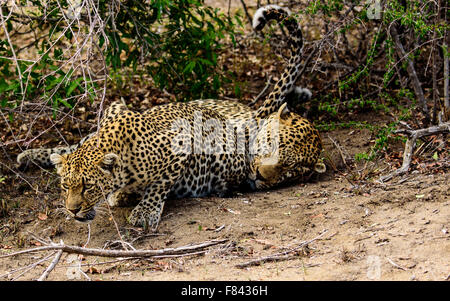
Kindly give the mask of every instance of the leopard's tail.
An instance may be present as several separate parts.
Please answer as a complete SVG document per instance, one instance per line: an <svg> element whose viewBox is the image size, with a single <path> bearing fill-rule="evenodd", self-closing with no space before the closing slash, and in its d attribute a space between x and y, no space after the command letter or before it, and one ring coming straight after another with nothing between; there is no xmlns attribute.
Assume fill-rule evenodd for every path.
<svg viewBox="0 0 450 301"><path fill-rule="evenodd" d="M288 43L290 48L291 54L288 64L277 83L275 85L273 90L266 98L262 106L256 112L256 118L264 118L272 113L277 112L278 108L285 102L287 96L295 87L295 83L299 74L302 55L303 39L301 29L295 17L291 16L291 12L287 9L276 5L268 5L258 9L254 15L253 20L253 28L258 31L263 29L266 24L271 20L275 20L279 23L282 23L288 29L289 35Z"/></svg>
<svg viewBox="0 0 450 301"><path fill-rule="evenodd" d="M83 138L77 143L72 145L66 146L60 146L52 148L45 148L29 149L24 151L17 156L18 169L24 170L27 169L31 162L41 167L45 168L49 168L55 166L50 159L51 154L61 154L59 155L69 154L73 152L81 146L84 142L95 134L95 132L88 135Z"/></svg>
<svg viewBox="0 0 450 301"><path fill-rule="evenodd" d="M48 168L54 166L50 159L50 155L54 153L63 154L73 152L70 146L67 147L43 148L33 149L29 149L22 152L17 157L18 168L22 170L26 169L31 162L39 166L44 168Z"/></svg>

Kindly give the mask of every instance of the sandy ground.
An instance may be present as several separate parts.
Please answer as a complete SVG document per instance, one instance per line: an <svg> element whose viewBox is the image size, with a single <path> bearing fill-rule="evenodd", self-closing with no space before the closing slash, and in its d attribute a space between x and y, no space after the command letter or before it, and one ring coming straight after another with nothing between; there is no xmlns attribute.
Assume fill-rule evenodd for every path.
<svg viewBox="0 0 450 301"><path fill-rule="evenodd" d="M129 214L132 208L112 208L112 216L106 206L91 225L90 241L87 246L93 248L118 248L120 238L139 249L156 249L181 246L213 239L227 239L225 243L207 249L205 254L185 257L122 261L102 264L97 263L116 260L92 256L63 255L58 265L49 276L49 280L188 280L446 280L450 274L450 195L448 170L422 173L416 170L402 178L396 178L385 184L376 183L377 176L360 182L354 180L360 173L356 167L353 172L345 173L329 171L304 183L271 191L238 194L230 199L216 197L174 200L167 203L158 232L152 234L126 224L125 216ZM0 255L42 245L31 234L57 242L82 246L88 239L88 227L66 219L61 209L62 203L59 199L56 177L49 171L35 170L27 173L39 190L34 192L18 177L8 184L9 194L3 195L9 207L7 216L0 219ZM325 148L337 167L342 168L340 155L328 136L340 145L347 159L361 150L361 145L371 137L369 131L345 129L326 133L324 140ZM53 256L21 275L22 270L14 271L37 261L50 253L31 253L8 258L0 258L0 275L10 274L1 279L31 280L38 278L50 263ZM292 253L290 259L242 268L235 265L294 248L304 241L319 237L318 239Z"/></svg>

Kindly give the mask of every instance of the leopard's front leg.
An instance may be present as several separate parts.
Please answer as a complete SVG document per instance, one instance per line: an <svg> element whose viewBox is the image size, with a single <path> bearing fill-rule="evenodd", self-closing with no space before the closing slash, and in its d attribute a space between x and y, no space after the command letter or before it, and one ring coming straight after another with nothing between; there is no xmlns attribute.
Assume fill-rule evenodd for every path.
<svg viewBox="0 0 450 301"><path fill-rule="evenodd" d="M179 180L183 173L190 158L188 154L179 154L175 156L167 154L163 157L172 158L162 165L155 165L155 170L147 172L152 175L152 179L145 184L143 183L138 190L143 191L143 196L139 203L132 211L128 219L129 223L135 226L150 227L154 232L157 229L163 209L165 201L175 184Z"/></svg>
<svg viewBox="0 0 450 301"><path fill-rule="evenodd" d="M165 201L170 191L171 185L164 184L155 184L151 185L146 189L142 199L136 207L132 210L131 214L128 219L128 222L133 225L151 229L152 231L156 231L160 221Z"/></svg>

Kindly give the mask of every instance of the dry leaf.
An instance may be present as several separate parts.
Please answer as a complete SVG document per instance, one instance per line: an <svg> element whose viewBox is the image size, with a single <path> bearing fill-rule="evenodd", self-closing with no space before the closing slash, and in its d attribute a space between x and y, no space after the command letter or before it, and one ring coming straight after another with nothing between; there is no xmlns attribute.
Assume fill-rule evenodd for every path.
<svg viewBox="0 0 450 301"><path fill-rule="evenodd" d="M98 269L94 267L90 267L88 271L90 274L101 274L101 270Z"/></svg>
<svg viewBox="0 0 450 301"><path fill-rule="evenodd" d="M224 208L224 210L229 212L233 214L237 214L235 215L241 214L240 211L234 210L228 208Z"/></svg>
<svg viewBox="0 0 450 301"><path fill-rule="evenodd" d="M275 245L271 242L267 240L261 239L252 239L256 242L263 245L273 246Z"/></svg>
<svg viewBox="0 0 450 301"><path fill-rule="evenodd" d="M43 221L47 219L49 217L44 213L38 213L38 219Z"/></svg>

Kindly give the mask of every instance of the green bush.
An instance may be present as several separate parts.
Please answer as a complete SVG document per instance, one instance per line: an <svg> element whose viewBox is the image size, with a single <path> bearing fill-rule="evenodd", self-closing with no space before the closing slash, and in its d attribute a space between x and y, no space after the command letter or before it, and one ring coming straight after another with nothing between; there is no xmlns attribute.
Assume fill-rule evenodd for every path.
<svg viewBox="0 0 450 301"><path fill-rule="evenodd" d="M241 23L239 17L231 18L204 4L202 0L153 0L146 4L136 0L105 0L93 1L66 0L50 1L31 0L19 2L12 6L1 5L1 21L3 34L0 41L0 108L14 109L27 100L37 99L44 100L57 111L60 104L70 109L81 99L92 99L104 97L106 86L115 85L111 80L125 82L129 73L145 72L150 75L158 88L167 89L181 100L217 96L223 84L232 80L218 65L218 56L226 41L234 41L235 27Z"/></svg>

